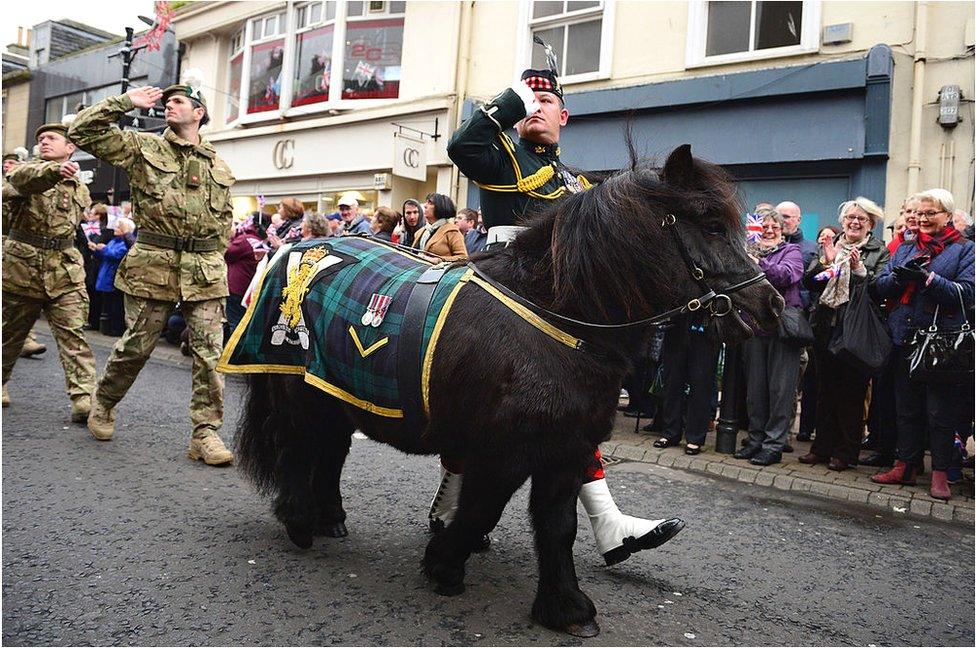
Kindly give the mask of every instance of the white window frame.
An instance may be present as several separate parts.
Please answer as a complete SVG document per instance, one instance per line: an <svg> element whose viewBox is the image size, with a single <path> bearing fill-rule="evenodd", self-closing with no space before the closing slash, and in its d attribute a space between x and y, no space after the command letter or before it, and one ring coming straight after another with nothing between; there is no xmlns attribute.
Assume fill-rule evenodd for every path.
<svg viewBox="0 0 976 649"><path fill-rule="evenodd" d="M401 98L369 99L342 99L342 75L347 23L370 20L385 16L405 18L406 14L389 14L390 2L385 2L383 12L368 11L369 0L364 0L366 10L362 16L348 16L346 1L337 0L333 20L325 20L326 14L324 0L312 2L298 2L290 1L271 11L266 9L244 18L242 46L243 50L241 89L238 97L239 105L237 120L226 121L225 128L232 128L254 123L273 121L289 117L356 108L365 108L398 102ZM328 101L292 107L296 42L297 34L322 27L330 22L334 22L332 60L332 74L339 76L331 83ZM278 109L248 114L247 109L250 82L251 50L254 45L273 40L284 38L281 90ZM263 19L284 13L286 27L283 33L261 38L252 38L253 22L258 19ZM317 3L323 3L320 21L297 29L299 7ZM234 51L228 56L227 85L229 89L230 71L229 63L238 52Z"/></svg>
<svg viewBox="0 0 976 649"><path fill-rule="evenodd" d="M686 44L686 68L693 68L794 56L819 52L819 40L821 25L821 0L802 0L802 24L799 45L739 52L710 56L706 56L708 13L708 0L690 0L688 8L688 32ZM755 5L757 0L751 0L753 9L751 14L749 44L753 46L755 28Z"/></svg>
<svg viewBox="0 0 976 649"><path fill-rule="evenodd" d="M229 55L227 57L227 72L226 77L227 99L225 107L225 122L229 125L237 124L245 110L246 106L241 103L242 98L241 90L243 89L245 76L244 71L244 66L247 61L248 57L245 51L245 42L246 26L242 26L240 30L234 33L231 38ZM229 117L231 106L232 95L230 94L232 74L232 62L239 54L242 56L241 67L241 88L238 89L238 96L236 97L237 107L237 117L232 120Z"/></svg>
<svg viewBox="0 0 976 649"><path fill-rule="evenodd" d="M533 0L520 0L518 18L519 32L522 36L517 43L515 79L531 65L533 47L540 47L532 43L532 29L542 29L589 21L596 17L602 17L599 67L597 71L558 77L563 86L610 78L612 70L613 40L614 32L616 0L603 0L598 7L572 11L537 19L532 19L532 8ZM560 66L564 65L565 52L557 52Z"/></svg>

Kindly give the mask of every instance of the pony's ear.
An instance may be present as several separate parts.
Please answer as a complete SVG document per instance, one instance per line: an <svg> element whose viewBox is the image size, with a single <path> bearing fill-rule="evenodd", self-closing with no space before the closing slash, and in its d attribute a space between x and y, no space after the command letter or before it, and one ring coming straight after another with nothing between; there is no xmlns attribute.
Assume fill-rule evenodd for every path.
<svg viewBox="0 0 976 649"><path fill-rule="evenodd" d="M666 183L681 187L692 187L696 177L696 173L692 156L690 144L683 144L672 151L667 160L662 171L663 178Z"/></svg>

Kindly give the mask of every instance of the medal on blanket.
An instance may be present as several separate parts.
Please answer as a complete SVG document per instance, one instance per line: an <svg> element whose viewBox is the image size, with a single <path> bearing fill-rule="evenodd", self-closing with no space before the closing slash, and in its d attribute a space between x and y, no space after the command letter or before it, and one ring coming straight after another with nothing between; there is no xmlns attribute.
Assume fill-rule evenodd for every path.
<svg viewBox="0 0 976 649"><path fill-rule="evenodd" d="M361 318L361 325L368 326L379 327L383 320L392 300L392 296L386 296L374 293L371 297L367 310Z"/></svg>

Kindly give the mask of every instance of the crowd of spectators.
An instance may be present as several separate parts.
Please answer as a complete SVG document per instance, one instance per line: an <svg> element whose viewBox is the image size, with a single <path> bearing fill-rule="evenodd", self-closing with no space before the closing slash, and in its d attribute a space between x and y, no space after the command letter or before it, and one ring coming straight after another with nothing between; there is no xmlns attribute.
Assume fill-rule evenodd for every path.
<svg viewBox="0 0 976 649"><path fill-rule="evenodd" d="M933 325L951 328L973 322L973 220L955 206L951 193L939 188L908 196L888 228L892 239L886 244L877 236L886 221L882 208L862 196L839 205L837 226L822 227L814 241L805 239L799 227L802 215L797 203L759 204L753 211L762 224L762 235L748 245L748 252L789 307L798 311L812 331L812 344L801 347L782 332L761 332L741 345L743 392L735 417L749 433L734 457L759 465L774 464L793 451L792 432L797 430L795 441L813 441L809 451L797 458L799 462L843 472L859 465L879 468L872 478L877 483L915 485L927 449L931 457L931 497L949 500L952 485L961 479L961 467L973 463L964 450L973 434L973 385L948 386L909 379L907 349L915 331ZM693 455L701 452L707 430L714 430L722 372L736 369L724 367L724 358L695 317L683 316L652 338L649 353L634 361L635 373L623 384L630 398L623 415L653 420L643 430L659 436L653 445L662 448L685 442L684 452ZM869 371L835 349L848 307L866 298L894 347L879 371Z"/></svg>
<svg viewBox="0 0 976 649"><path fill-rule="evenodd" d="M949 499L950 485L960 479L965 442L973 433L973 385L954 390L909 381L905 352L914 330L932 325L953 326L973 321L973 222L946 190L934 189L907 197L887 229L892 237L886 245L876 234L886 220L882 208L862 196L839 205L837 226L822 226L814 242L803 237L800 206L790 201L758 204L754 210L763 230L746 250L790 309L797 310L813 331L813 344L801 348L776 332L761 332L741 345L743 392L739 420L749 433L734 457L759 465L777 464L792 449L792 431L797 430L796 441L813 441L809 451L797 461L842 472L860 464L881 469L872 479L879 483L914 485L927 449L931 455L932 497ZM339 198L337 212L326 215L308 211L299 199L283 198L274 212L254 211L236 226L224 255L228 270L227 337L243 318L249 293L262 267L283 245L320 238L361 235L414 250L431 261L458 261L484 249L487 234L478 211L457 208L448 196L435 193L402 202L400 211L380 205L369 215L359 207L360 196L350 191ZM687 313L653 335L649 353L634 361L634 372L624 384L630 399L624 414L653 420L643 430L657 435L654 447L677 446L684 439L684 452L693 456L703 451L707 433L714 430L724 355L720 344L708 334L705 317ZM91 306L88 327L116 337L125 329L122 295L114 286L115 270L137 236L126 205L117 209L95 204L78 230L78 244L84 255ZM870 374L831 351L850 301L865 290L885 323L894 347L882 370ZM185 344L185 325L177 307L163 336Z"/></svg>

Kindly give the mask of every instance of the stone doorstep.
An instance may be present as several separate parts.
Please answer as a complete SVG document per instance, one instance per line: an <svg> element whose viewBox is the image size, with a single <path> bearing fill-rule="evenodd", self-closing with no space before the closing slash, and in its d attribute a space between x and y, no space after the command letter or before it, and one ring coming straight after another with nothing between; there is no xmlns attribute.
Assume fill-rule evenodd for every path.
<svg viewBox="0 0 976 649"><path fill-rule="evenodd" d="M621 441L612 440L601 444L601 453L610 458L635 461L702 473L779 490L804 493L839 502L852 502L897 514L908 514L966 526L974 525L974 502L969 496L955 495L948 503L931 498L924 483L914 487L897 485L880 485L870 482L870 476L859 473L854 469L844 472L832 472L818 466L811 467L794 462L764 467L758 467L741 460L736 460L729 455L718 455L708 450L697 456L686 456L681 446L664 449L646 449L642 443L631 443L634 435L615 430L613 436Z"/></svg>

